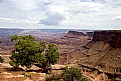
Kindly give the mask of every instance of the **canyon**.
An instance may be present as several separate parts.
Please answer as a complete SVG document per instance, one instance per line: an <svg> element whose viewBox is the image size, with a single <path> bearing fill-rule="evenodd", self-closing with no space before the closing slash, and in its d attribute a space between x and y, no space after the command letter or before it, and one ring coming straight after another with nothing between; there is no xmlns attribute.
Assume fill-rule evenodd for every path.
<svg viewBox="0 0 121 81"><path fill-rule="evenodd" d="M75 30L64 30L64 32L57 30L53 34L53 32L48 30L49 32L50 33L43 31L45 32L39 32L37 29L36 31L30 30L32 31L24 30L18 31L20 32L14 33L15 34L22 35L26 35L30 34L35 36L36 40L37 41L44 40L48 43L46 44L53 43L57 44L59 50L61 54L60 53L60 58L58 62L58 64L63 65L75 65L79 67L83 71L84 75L88 77L90 80L91 81L120 81L121 79L121 31L117 30L96 30L98 31L90 30L83 31ZM10 56L10 52L14 49L13 47L13 43L11 43L10 39L13 34L11 34L8 35L4 33L0 35L0 51L2 56L8 59L4 62L7 63L8 63L9 59L9 57L4 56L6 55Z"/></svg>

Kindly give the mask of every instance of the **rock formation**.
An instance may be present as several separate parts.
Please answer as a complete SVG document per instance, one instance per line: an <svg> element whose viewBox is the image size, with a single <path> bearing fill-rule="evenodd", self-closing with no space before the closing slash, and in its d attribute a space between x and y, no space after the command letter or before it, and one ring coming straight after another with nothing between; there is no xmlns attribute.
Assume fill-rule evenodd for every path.
<svg viewBox="0 0 121 81"><path fill-rule="evenodd" d="M63 37L72 38L80 38L80 36L85 36L87 35L82 32L76 31L70 31Z"/></svg>
<svg viewBox="0 0 121 81"><path fill-rule="evenodd" d="M78 35L80 36L84 36L86 35L82 32L74 31L69 31L68 34Z"/></svg>
<svg viewBox="0 0 121 81"><path fill-rule="evenodd" d="M103 41L109 43L112 47L117 48L121 48L121 31L117 30L119 31L114 30L112 31L94 31L93 40L94 41Z"/></svg>
<svg viewBox="0 0 121 81"><path fill-rule="evenodd" d="M93 37L94 33L95 32L86 32L86 35L90 37Z"/></svg>

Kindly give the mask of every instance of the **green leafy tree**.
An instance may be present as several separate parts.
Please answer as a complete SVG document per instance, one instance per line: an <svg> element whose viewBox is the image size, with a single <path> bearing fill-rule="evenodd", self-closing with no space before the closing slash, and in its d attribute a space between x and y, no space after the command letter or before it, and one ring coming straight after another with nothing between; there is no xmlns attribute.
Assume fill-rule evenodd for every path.
<svg viewBox="0 0 121 81"><path fill-rule="evenodd" d="M83 78L81 70L78 68L70 67L69 69L68 67L66 68L65 69L62 74L62 76L64 80L65 81L76 81L74 80L79 81L88 81L88 80Z"/></svg>
<svg viewBox="0 0 121 81"><path fill-rule="evenodd" d="M46 72L47 73L51 64L54 64L56 61L57 63L57 61L59 57L59 53L56 45L54 44L50 44L48 45L48 49L46 49L46 43L44 41L40 41L39 43L34 41L34 37L30 35L28 36L20 36L14 35L13 37L12 35L11 41L15 41L16 42L14 46L15 48L16 49L12 51L12 54L10 58L12 60L8 63L14 67L19 67L20 65L23 66L27 66L25 67L29 68L32 66L30 65L35 65L43 69L45 73Z"/></svg>
<svg viewBox="0 0 121 81"><path fill-rule="evenodd" d="M53 64L55 64L59 58L60 54L59 54L57 46L54 44L48 44L48 48L45 53L45 57L43 58L47 59L43 62L40 62L36 64L35 65L41 68L43 68L45 73L49 73L47 72L51 69L50 65Z"/></svg>
<svg viewBox="0 0 121 81"><path fill-rule="evenodd" d="M3 63L4 61L4 60L0 55L0 63Z"/></svg>

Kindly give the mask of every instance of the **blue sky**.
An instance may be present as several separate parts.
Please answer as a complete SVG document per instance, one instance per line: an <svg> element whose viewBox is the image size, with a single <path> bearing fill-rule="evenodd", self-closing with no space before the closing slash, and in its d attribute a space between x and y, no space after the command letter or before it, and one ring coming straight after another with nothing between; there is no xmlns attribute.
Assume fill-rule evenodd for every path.
<svg viewBox="0 0 121 81"><path fill-rule="evenodd" d="M121 30L121 0L0 0L0 28L17 28L36 29L49 28L68 29L66 28L73 29L116 29Z"/></svg>

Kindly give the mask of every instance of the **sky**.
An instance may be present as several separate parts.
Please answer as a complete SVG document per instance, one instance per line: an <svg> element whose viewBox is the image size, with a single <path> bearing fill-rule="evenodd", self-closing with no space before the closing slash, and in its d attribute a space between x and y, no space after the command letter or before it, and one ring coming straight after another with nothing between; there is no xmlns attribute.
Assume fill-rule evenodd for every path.
<svg viewBox="0 0 121 81"><path fill-rule="evenodd" d="M13 28L32 29L93 29L97 30L99 29L103 30L107 29L108 30L110 29L121 30L121 0L0 0L0 28Z"/></svg>

